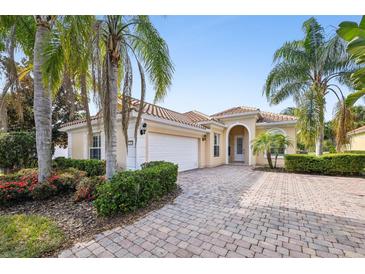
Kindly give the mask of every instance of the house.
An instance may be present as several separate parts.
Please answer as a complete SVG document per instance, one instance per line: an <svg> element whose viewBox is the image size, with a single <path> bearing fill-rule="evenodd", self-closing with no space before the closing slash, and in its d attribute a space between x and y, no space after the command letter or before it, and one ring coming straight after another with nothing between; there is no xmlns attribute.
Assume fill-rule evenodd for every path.
<svg viewBox="0 0 365 274"><path fill-rule="evenodd" d="M348 150L350 150L365 151L365 126L363 126L349 132L348 133L349 141Z"/></svg>
<svg viewBox="0 0 365 274"><path fill-rule="evenodd" d="M126 167L130 169L138 169L142 163L155 160L163 160L178 163L180 171L198 168L211 167L231 163L241 163L249 165L263 165L267 162L264 155L257 156L253 155L250 143L258 134L269 130L282 133L289 136L295 146L282 149L282 153L295 153L296 141L296 119L292 116L264 112L257 108L240 106L231 108L212 115L207 115L197 111L192 111L181 113L153 104L145 103L143 110L141 125L145 130L139 131L135 145L134 131L135 123L140 101L132 98L132 109L128 133L128 154L124 141L124 137L122 133L121 118L119 113L117 133L117 162L119 167ZM90 147L87 147L87 130L85 120L78 120L64 124L61 130L68 133L68 156L77 159L85 159L89 158L104 159L105 155L103 126L101 118L95 115L92 119L93 133L93 141ZM282 164L283 160L281 155L277 165Z"/></svg>

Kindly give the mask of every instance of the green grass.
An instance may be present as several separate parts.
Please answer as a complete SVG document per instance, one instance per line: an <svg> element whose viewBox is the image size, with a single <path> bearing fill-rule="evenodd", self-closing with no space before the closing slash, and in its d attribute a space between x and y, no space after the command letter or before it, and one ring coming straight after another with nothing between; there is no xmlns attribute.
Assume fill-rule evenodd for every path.
<svg viewBox="0 0 365 274"><path fill-rule="evenodd" d="M64 239L64 234L56 225L53 221L47 218L35 215L9 215L5 216L0 216L0 257L39 257L46 252L49 252L59 247L62 243Z"/></svg>

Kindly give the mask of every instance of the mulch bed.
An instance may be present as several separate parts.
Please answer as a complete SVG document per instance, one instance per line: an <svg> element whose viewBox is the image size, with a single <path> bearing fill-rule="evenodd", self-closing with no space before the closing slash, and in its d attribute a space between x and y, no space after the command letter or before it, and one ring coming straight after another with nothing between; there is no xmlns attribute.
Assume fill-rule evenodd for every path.
<svg viewBox="0 0 365 274"><path fill-rule="evenodd" d="M274 168L276 169L270 169L269 167L265 166L259 166L252 168L253 170L258 171L272 172L281 173L290 173L283 168L281 167Z"/></svg>
<svg viewBox="0 0 365 274"><path fill-rule="evenodd" d="M44 257L54 257L60 251L79 242L91 240L95 234L120 226L130 225L150 212L158 209L167 204L173 203L174 199L180 194L181 190L179 187L175 191L164 196L161 200L152 202L148 207L136 210L135 212L123 215L122 214L111 217L98 217L96 210L91 201L74 202L73 197L73 193L67 194L49 199L44 201L28 201L8 207L0 207L0 215L25 214L34 214L52 218L64 232L68 240L58 249L48 254L44 254Z"/></svg>

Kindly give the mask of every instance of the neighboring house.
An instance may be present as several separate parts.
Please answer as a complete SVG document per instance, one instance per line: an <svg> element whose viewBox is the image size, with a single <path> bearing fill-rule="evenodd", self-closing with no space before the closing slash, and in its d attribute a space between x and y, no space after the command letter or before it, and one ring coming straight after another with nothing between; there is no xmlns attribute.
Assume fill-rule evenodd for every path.
<svg viewBox="0 0 365 274"><path fill-rule="evenodd" d="M177 112L149 103L145 103L142 118L141 125L146 127L145 133L138 131L137 142L135 146L134 130L139 100L133 99L131 117L128 132L128 151L127 157L122 157L127 153L124 145L121 122L119 117L117 136L117 162L119 167L125 166L129 169L138 169L142 163L149 161L160 160L170 161L178 164L180 171L198 168L211 167L236 162L252 165L263 165L267 162L264 155L257 156L253 155L250 142L259 134L268 130L280 132L289 136L293 143L293 147L283 148L281 153L295 153L296 141L296 120L294 116L283 115L260 111L258 108L246 107L241 106L228 109L210 116L197 111L191 111L184 113ZM94 116L92 122L94 135L91 147L87 148L87 130L85 120L74 121L63 125L61 130L68 133L68 156L77 159L85 159L89 158L104 159L105 155L103 126L101 117ZM279 166L282 162L282 155L278 162Z"/></svg>
<svg viewBox="0 0 365 274"><path fill-rule="evenodd" d="M348 131L349 141L348 150L358 150L365 151L365 126L363 126L356 129L349 132Z"/></svg>

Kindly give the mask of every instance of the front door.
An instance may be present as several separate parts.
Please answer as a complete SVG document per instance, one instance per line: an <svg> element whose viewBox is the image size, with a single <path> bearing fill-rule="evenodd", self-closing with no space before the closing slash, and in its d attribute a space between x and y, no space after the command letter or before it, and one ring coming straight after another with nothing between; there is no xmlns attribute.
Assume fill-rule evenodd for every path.
<svg viewBox="0 0 365 274"><path fill-rule="evenodd" d="M244 161L243 144L243 136L239 135L240 136L235 136L235 142L234 157L234 161Z"/></svg>

